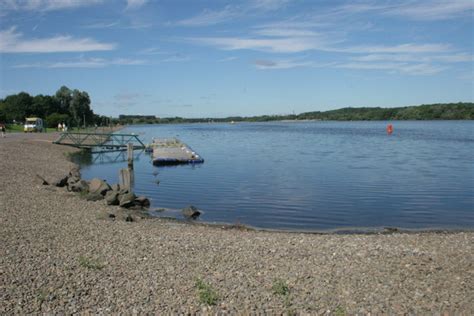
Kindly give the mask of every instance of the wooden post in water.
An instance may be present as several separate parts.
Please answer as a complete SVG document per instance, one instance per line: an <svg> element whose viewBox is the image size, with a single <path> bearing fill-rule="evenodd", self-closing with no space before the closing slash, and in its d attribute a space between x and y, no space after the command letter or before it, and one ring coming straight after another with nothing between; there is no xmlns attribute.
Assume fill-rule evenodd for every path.
<svg viewBox="0 0 474 316"><path fill-rule="evenodd" d="M133 169L133 154L134 148L133 143L128 143L127 146L128 162L128 166Z"/></svg>
<svg viewBox="0 0 474 316"><path fill-rule="evenodd" d="M132 190L132 188L134 180L134 176L133 169L129 168L123 168L125 169L120 169L119 174L119 183L121 188L125 188L129 190Z"/></svg>

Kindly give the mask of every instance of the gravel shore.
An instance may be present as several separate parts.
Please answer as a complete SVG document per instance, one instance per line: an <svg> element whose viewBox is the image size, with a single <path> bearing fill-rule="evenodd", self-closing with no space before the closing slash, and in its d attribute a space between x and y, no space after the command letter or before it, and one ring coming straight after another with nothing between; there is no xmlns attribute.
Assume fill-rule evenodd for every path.
<svg viewBox="0 0 474 316"><path fill-rule="evenodd" d="M0 314L7 314L136 313L194 313L213 314L217 313L320 314L344 315L349 314L474 314L474 232L367 234L347 235L262 232L195 225L158 219L145 219L127 222L120 218L122 212L116 207L106 206L104 201L90 202L63 189L42 185L35 174L51 179L65 174L74 166L66 157L75 149L51 144L54 134L11 134L0 140ZM108 218L110 213L117 214L115 219Z"/></svg>

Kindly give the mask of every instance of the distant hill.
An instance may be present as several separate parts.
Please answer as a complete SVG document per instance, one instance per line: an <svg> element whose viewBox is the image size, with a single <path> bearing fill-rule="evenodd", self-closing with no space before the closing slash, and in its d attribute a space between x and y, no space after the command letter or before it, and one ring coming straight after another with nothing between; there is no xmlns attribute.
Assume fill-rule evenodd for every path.
<svg viewBox="0 0 474 316"><path fill-rule="evenodd" d="M378 107L372 108L367 107L357 108L345 108L322 112L308 112L297 115L297 119L309 119L332 120L470 120L474 119L474 103L449 103L447 104L429 104L425 105L390 108L382 108Z"/></svg>
<svg viewBox="0 0 474 316"><path fill-rule="evenodd" d="M353 108L351 107L321 112L322 111L307 112L296 115L269 115L246 117L239 116L222 118L183 118L179 117L146 119L143 117L138 118L125 117L121 116L122 119L115 119L117 123L128 124L141 124L145 123L152 124L183 123L214 122L259 122L289 120L325 120L348 121L373 120L474 120L474 103L460 102L461 103L432 104L392 108L368 107Z"/></svg>

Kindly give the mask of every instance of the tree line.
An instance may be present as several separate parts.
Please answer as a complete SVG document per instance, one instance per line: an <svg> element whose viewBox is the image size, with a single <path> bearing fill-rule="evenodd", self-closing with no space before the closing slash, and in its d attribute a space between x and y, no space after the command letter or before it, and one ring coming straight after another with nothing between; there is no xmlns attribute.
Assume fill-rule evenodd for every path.
<svg viewBox="0 0 474 316"><path fill-rule="evenodd" d="M0 122L13 123L21 123L28 117L39 117L45 119L46 123L48 127L55 127L60 123L65 123L69 126L81 127L85 125L89 126L94 125L105 125L108 119L107 117L96 115L90 107L91 101L87 92L76 89L72 90L63 85L53 96L41 94L34 96L24 92L7 96L4 99L0 99Z"/></svg>
<svg viewBox="0 0 474 316"><path fill-rule="evenodd" d="M15 122L19 123L24 121L26 117L40 117L46 120L48 127L55 127L60 123L65 123L69 126L79 127L85 125L89 126L96 125L103 126L110 123L117 124L158 124L212 122L259 122L289 120L331 120L342 121L365 120L474 120L474 103L470 102L428 104L413 106L391 108L371 107L362 107L356 108L350 107L327 111L317 111L286 115L268 115L244 117L236 116L221 118L188 118L176 117L160 118L153 116L129 115L121 115L110 122L109 117L96 115L90 107L91 101L87 92L62 86L53 96L41 95L32 96L25 92L7 96L0 100L0 122L11 123Z"/></svg>
<svg viewBox="0 0 474 316"><path fill-rule="evenodd" d="M223 122L261 122L291 120L324 120L347 121L374 120L474 120L474 103L461 103L428 104L416 106L398 107L395 108L367 107L354 108L350 107L327 111L318 111L287 115L267 115L246 117L236 116L221 118L191 118L173 117L161 118L150 116L142 116L136 115L132 116L122 115L117 119L113 119L115 123L124 124L158 124L181 123Z"/></svg>

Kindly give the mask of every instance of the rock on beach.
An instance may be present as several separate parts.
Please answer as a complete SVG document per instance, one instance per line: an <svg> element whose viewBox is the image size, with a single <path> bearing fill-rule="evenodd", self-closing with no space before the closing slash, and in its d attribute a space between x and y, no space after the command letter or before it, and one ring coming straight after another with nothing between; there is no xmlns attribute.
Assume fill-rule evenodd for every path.
<svg viewBox="0 0 474 316"><path fill-rule="evenodd" d="M193 207L192 205L187 207L182 210L182 215L183 213L184 217L191 219L196 219L200 216L201 212L194 206Z"/></svg>
<svg viewBox="0 0 474 316"><path fill-rule="evenodd" d="M106 193L106 192L110 190L111 190L111 188L109 184L105 181L97 178L93 178L89 183L89 192L94 194L94 193L103 195L104 197Z"/></svg>

